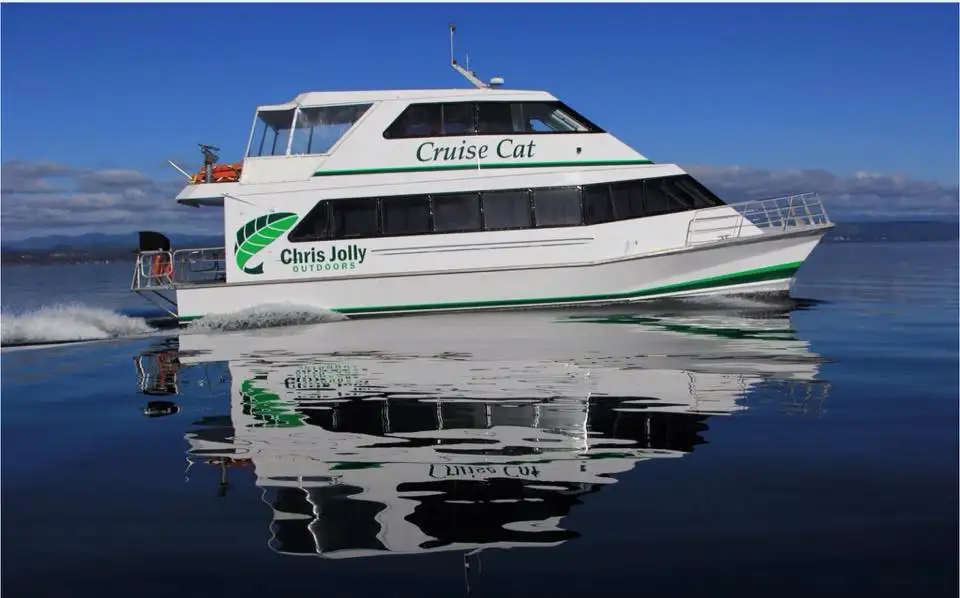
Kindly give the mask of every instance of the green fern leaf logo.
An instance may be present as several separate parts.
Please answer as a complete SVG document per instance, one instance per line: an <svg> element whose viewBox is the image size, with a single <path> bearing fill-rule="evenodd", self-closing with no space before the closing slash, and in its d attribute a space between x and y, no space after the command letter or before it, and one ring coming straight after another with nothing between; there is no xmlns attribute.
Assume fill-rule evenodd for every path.
<svg viewBox="0 0 960 598"><path fill-rule="evenodd" d="M259 217L248 222L244 226L237 230L234 250L237 266L244 272L248 274L263 274L263 263L247 268L247 264L253 257L286 232L299 220L296 214L285 212L280 212Z"/></svg>
<svg viewBox="0 0 960 598"><path fill-rule="evenodd" d="M303 417L294 410L294 405L290 402L284 401L276 394L259 387L251 379L244 379L241 385L242 405L242 412L261 422L253 427L281 428L298 427L304 425Z"/></svg>

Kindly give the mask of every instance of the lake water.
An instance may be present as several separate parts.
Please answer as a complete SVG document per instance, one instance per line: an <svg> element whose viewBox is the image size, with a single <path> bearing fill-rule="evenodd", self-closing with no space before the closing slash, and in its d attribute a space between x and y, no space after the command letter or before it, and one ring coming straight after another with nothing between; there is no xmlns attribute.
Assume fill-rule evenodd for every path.
<svg viewBox="0 0 960 598"><path fill-rule="evenodd" d="M131 264L3 269L3 342L118 338L48 347L4 349L2 356L3 591L5 596L255 596L287 594L354 596L956 596L958 553L958 245L951 243L822 244L801 271L794 295L813 301L772 306L744 300L660 302L641 307L345 320L318 313L307 325L257 328L251 320L156 332L138 318L151 312L128 292Z"/></svg>

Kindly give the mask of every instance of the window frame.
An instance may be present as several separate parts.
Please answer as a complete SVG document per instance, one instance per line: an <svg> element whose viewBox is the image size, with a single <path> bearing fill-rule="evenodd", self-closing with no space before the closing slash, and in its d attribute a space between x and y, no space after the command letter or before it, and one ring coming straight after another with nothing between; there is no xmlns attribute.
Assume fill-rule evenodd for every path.
<svg viewBox="0 0 960 598"><path fill-rule="evenodd" d="M383 196L322 199L297 224L286 236L287 241L294 244L326 241L400 238L404 237L499 232L525 230L529 231L589 226L637 220L728 205L718 196L688 174L679 174L582 185L559 185L543 187L525 187L490 190L469 190L438 193L410 194ZM654 214L649 213L647 201L647 185L681 180L688 182L693 179L695 186L707 190L720 204L703 208L674 209ZM403 198L427 199L429 208L430 230L426 232L384 234L383 200L403 200ZM484 200L486 193L504 193L509 192L526 194L530 218L529 225L505 228L487 228ZM538 221L536 211L536 191L575 189L579 200L580 218L578 223L541 225ZM334 223L335 203L360 202L374 202L377 216L377 231L375 235L339 237L335 235ZM436 200L452 196L476 196L479 209L479 228L436 231ZM594 191L603 187L613 218L599 222L588 222L584 200L584 191L588 189ZM643 213L639 216L620 217L614 195L614 185L627 185L632 191L641 193L640 201ZM310 216L323 204L327 204L327 235L320 238L296 234L310 221ZM667 195L670 205L676 205Z"/></svg>
<svg viewBox="0 0 960 598"><path fill-rule="evenodd" d="M331 240L351 240L375 238L383 237L381 222L381 214L379 198L375 197L357 197L353 198L340 198L332 201L328 200L331 203L329 212ZM336 231L336 222L334 217L336 214L336 204L360 204L369 203L373 204L374 212L374 219L376 223L376 234L365 236L337 236Z"/></svg>
<svg viewBox="0 0 960 598"><path fill-rule="evenodd" d="M397 117L386 126L382 133L384 139L394 141L417 139L476 136L482 137L501 136L581 135L590 134L605 134L605 130L560 100L504 100L484 99L480 100L425 102L416 102L407 104ZM562 111L585 127L585 131L533 131L511 132L481 132L479 128L480 104L496 103L505 104L509 106L531 104L547 105ZM439 105L441 130L439 134L427 134L397 135L391 131L395 128L399 129L404 120L411 109ZM472 104L473 121L471 130L467 132L447 133L445 129L445 124L443 107L450 104Z"/></svg>
<svg viewBox="0 0 960 598"><path fill-rule="evenodd" d="M489 190L480 192L480 202L482 221L482 228L481 232L492 232L522 230L531 230L535 229L535 217L533 199L533 190L529 188L520 188L516 189L507 189ZM526 198L526 208L528 220L528 224L519 226L488 228L485 203L487 194L505 194L510 193L524 194Z"/></svg>
<svg viewBox="0 0 960 598"><path fill-rule="evenodd" d="M378 238L398 238L408 236L426 235L435 234L434 214L433 203L431 196L427 194L420 195L416 194L404 194L406 195L384 196L378 197L374 200L378 202L378 211L380 220L379 225L379 229L380 233ZM427 208L428 228L428 232L412 232L387 234L385 231L386 219L386 211L384 208L384 201L409 201L412 197L418 200L426 200Z"/></svg>
<svg viewBox="0 0 960 598"><path fill-rule="evenodd" d="M375 106L376 102L357 102L337 104L330 104L311 106L297 106L295 112L286 156L327 156L334 152L343 141L370 113ZM306 130L306 128L298 128L300 115L305 112L316 111L339 108L350 108L363 110L359 115L324 152L315 152L293 153L294 140L298 130ZM312 132L311 140L308 144L312 143ZM314 127L310 127L311 132Z"/></svg>
<svg viewBox="0 0 960 598"><path fill-rule="evenodd" d="M566 228L584 225L584 218L582 193L583 185L562 185L558 186L544 187L531 189L531 201L533 212L533 229ZM541 225L538 215L536 191L546 192L565 191L567 190L575 190L577 195L579 211L579 220L575 223Z"/></svg>

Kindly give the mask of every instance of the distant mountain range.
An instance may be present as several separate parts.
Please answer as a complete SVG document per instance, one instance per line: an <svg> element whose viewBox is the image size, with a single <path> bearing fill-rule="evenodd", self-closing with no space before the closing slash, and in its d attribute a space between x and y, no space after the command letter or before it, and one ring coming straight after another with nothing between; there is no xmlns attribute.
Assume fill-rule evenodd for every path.
<svg viewBox="0 0 960 598"><path fill-rule="evenodd" d="M110 235L99 233L87 233L74 236L66 235L53 235L33 237L19 241L4 243L0 247L1 251L14 250L35 250L74 249L78 248L87 250L97 248L116 247L123 247L134 251L138 246L139 240L137 234ZM223 244L223 237L219 235L168 235L173 245L179 247L218 246Z"/></svg>
<svg viewBox="0 0 960 598"><path fill-rule="evenodd" d="M43 236L5 243L0 248L0 263L7 265L31 265L97 263L117 261L134 261L139 244L138 234L110 235L99 233L90 233L75 236L59 235ZM170 235L171 244L175 248L223 247L223 236L189 235Z"/></svg>
<svg viewBox="0 0 960 598"><path fill-rule="evenodd" d="M39 264L69 264L114 261L133 261L138 245L137 234L113 235L90 233L77 236L58 235L42 236L6 243L0 246L0 256L3 264L16 265ZM960 236L957 220L938 220L920 221L866 220L841 222L823 238L825 243L846 242L912 242L957 240ZM216 247L223 245L223 236L193 235L169 235L174 248Z"/></svg>

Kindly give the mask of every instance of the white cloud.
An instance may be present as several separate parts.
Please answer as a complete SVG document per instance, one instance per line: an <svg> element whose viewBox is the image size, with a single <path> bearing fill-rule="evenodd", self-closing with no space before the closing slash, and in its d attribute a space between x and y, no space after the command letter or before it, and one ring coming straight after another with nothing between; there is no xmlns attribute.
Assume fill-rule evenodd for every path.
<svg viewBox="0 0 960 598"><path fill-rule="evenodd" d="M0 222L3 238L11 241L36 236L60 234L70 235L97 232L109 234L132 234L139 230L158 230L170 233L218 234L222 226L222 211L215 209L193 209L178 204L173 200L183 185L183 179L155 180L135 170L110 169L106 170L80 169L50 162L7 161L0 166Z"/></svg>
<svg viewBox="0 0 960 598"><path fill-rule="evenodd" d="M828 212L846 216L878 216L901 217L945 215L957 215L960 198L957 186L946 186L934 181L913 180L901 174L880 174L860 171L847 179L825 171L813 170L772 171L739 166L686 166L686 170L726 201L735 201L773 197L793 193L812 191L819 193L827 206Z"/></svg>

